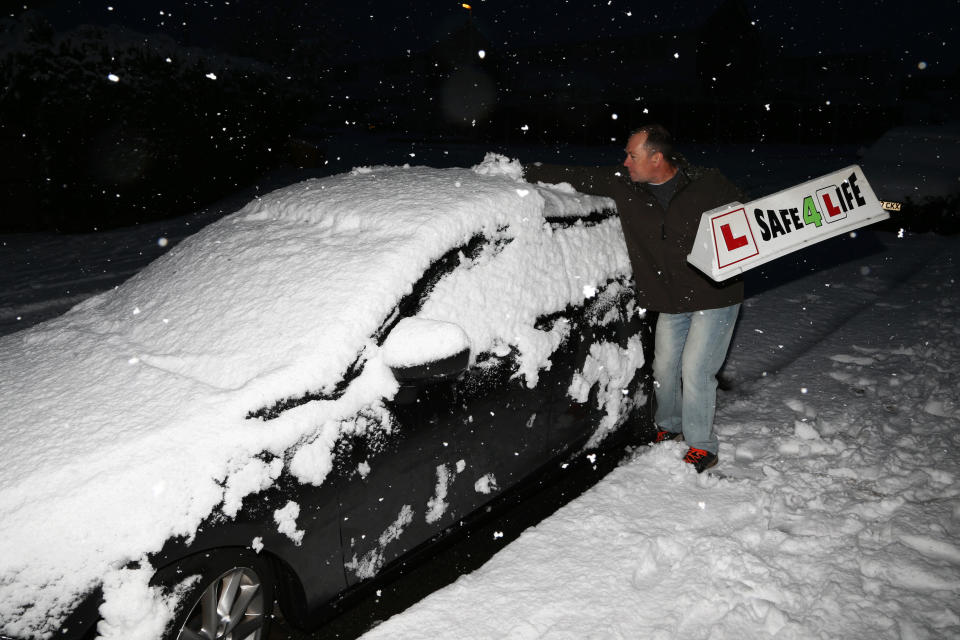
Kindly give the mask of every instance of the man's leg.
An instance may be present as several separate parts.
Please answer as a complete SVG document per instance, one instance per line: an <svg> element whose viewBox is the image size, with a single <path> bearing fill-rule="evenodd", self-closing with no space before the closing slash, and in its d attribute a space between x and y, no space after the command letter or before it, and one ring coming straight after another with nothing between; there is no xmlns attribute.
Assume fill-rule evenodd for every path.
<svg viewBox="0 0 960 640"><path fill-rule="evenodd" d="M656 400L655 422L660 429L679 434L683 430L681 376L681 362L688 331L690 327L691 313L674 314L660 313L656 324L653 363L654 389Z"/></svg>
<svg viewBox="0 0 960 640"><path fill-rule="evenodd" d="M713 429L713 424L716 405L717 373L725 360L740 307L738 303L729 307L692 312L682 355L682 409L684 438L690 447L707 451L714 454L718 453L719 444Z"/></svg>

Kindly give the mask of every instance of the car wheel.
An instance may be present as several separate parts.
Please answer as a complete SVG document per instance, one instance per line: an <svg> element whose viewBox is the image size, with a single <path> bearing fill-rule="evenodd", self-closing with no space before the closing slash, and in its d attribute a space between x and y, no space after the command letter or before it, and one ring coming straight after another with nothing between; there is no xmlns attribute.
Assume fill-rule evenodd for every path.
<svg viewBox="0 0 960 640"><path fill-rule="evenodd" d="M195 574L199 568L201 577L183 599L181 611L170 629L169 638L179 640L267 640L272 609L274 586L269 565L261 558L250 553L236 552L226 552L204 557L201 565L195 568L183 567L183 575Z"/></svg>

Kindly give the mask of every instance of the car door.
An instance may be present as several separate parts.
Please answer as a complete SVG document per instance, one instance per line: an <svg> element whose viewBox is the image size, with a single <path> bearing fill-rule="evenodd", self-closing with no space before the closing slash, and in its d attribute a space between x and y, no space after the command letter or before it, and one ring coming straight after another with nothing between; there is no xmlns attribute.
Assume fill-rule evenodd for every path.
<svg viewBox="0 0 960 640"><path fill-rule="evenodd" d="M403 384L395 397L385 402L386 414L376 418L389 421L389 437L378 443L362 436L344 438L338 447L336 464L344 480L340 490L341 532L347 581L352 584L375 575L384 565L430 539L537 468L545 460L548 412L541 388L529 388L516 376L517 362L513 350L476 354L470 366L451 375L410 380ZM386 323L380 340L385 339L398 318L415 316L431 296L435 284L465 260L469 260L495 240L478 235L463 247L456 248L435 262L398 306L396 317Z"/></svg>
<svg viewBox="0 0 960 640"><path fill-rule="evenodd" d="M610 432L624 424L636 434L650 429L651 364L644 354L652 354L653 336L645 311L637 306L632 280L625 274L600 285L581 305L572 305L538 321L545 328L562 321L569 329L563 342L552 356L550 370L543 373L550 409L549 430L547 442L548 452L554 456L598 445ZM582 232L609 223L617 217L616 210L608 209L579 215L547 216L546 221L556 234L577 230Z"/></svg>
<svg viewBox="0 0 960 640"><path fill-rule="evenodd" d="M435 424L443 447L436 471L437 487L445 493L447 505L441 521L449 525L520 481L546 462L546 438L549 428L549 403L540 386L528 388L521 377L516 376L518 366L515 353L511 351L499 355L492 353L481 354L469 368L455 378L432 383L417 383L407 386L405 392L411 394L402 402L394 402L391 407L402 424Z"/></svg>
<svg viewBox="0 0 960 640"><path fill-rule="evenodd" d="M550 392L551 414L547 446L552 455L560 455L564 452L595 446L612 430L627 422L627 428L640 432L650 427L644 421L642 408L649 408L651 377L650 363L646 362L643 354L652 352L652 331L641 311L637 308L631 283L625 280L614 280L599 289L596 295L583 306L570 308L561 316L570 326L569 335L553 357L548 383Z"/></svg>

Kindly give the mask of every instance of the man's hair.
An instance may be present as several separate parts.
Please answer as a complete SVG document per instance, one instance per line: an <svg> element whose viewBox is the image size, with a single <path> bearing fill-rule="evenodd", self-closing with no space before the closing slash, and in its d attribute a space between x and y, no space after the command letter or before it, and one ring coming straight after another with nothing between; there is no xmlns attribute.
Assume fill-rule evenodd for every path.
<svg viewBox="0 0 960 640"><path fill-rule="evenodd" d="M673 137L666 128L659 124L649 124L641 127L631 132L631 135L642 133L646 133L647 137L643 145L649 152L661 152L666 160L673 165L677 165L677 158L674 148Z"/></svg>

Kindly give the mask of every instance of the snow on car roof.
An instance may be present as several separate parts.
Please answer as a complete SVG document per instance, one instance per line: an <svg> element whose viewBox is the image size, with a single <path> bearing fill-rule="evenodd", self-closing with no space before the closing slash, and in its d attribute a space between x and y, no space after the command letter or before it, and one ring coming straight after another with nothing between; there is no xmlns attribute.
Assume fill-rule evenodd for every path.
<svg viewBox="0 0 960 640"><path fill-rule="evenodd" d="M475 168L375 167L295 184L266 195L192 236L115 290L90 298L59 318L0 339L0 418L6 462L0 470L0 537L9 551L0 558L0 616L4 633L50 633L76 597L100 581L117 575L123 565L159 548L171 535L190 536L214 508L235 515L244 496L268 487L283 469L281 461L267 462L253 456L264 451L281 455L298 442L333 443L338 422L392 392L396 384L385 367L368 367L340 400L310 402L282 414L265 429L261 420L246 418L252 410L310 391L330 390L394 307L433 260L479 233L508 229L514 235L542 229L545 215L564 216L614 207L610 200L524 184L519 163L491 154ZM604 252L564 291L528 292L510 302L523 318L584 299L583 289L629 271L625 250L608 229L587 242L614 243L612 248L578 244L583 255ZM503 336L472 319L468 329L475 347L492 347ZM310 481L323 481L323 459L318 467ZM316 453L330 455L328 443L311 448ZM520 259L511 268L530 269ZM535 376L536 360L525 371Z"/></svg>

